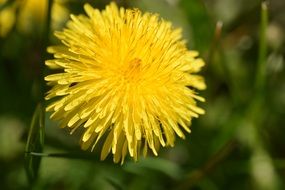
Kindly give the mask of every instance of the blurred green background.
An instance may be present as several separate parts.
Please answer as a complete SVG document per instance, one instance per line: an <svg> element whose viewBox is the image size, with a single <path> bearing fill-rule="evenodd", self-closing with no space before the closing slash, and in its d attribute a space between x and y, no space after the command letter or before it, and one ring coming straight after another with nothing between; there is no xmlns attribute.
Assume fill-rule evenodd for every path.
<svg viewBox="0 0 285 190"><path fill-rule="evenodd" d="M42 79L48 72L44 66L44 60L51 57L46 52L46 46L58 43L52 34L54 30L61 30L71 13L78 14L83 13L83 4L87 2L93 6L103 9L109 0L18 0L0 0L0 189L61 189L65 190L86 189L154 189L194 189L201 190L236 189L262 189L266 190L285 189L285 80L284 63L285 47L284 43L285 21L285 0L271 0L264 2L257 0L125 0L116 1L119 5L127 7L137 7L144 11L158 13L165 19L172 21L175 27L182 27L190 49L198 50L206 63L202 73L206 78L207 90L199 93L208 101L198 104L206 110L206 115L193 120L192 133L187 135L186 140L177 139L175 148L161 149L158 157L150 156L136 163L128 159L124 165L113 164L110 157L104 162L99 161L99 152L89 153L80 151L77 135L71 136L49 119L48 114L42 115L40 110L36 112L30 135L31 150L40 151L42 147L34 143L42 143L42 134L45 138L43 154L34 156L27 154L25 163L25 149L33 114L38 103L47 89ZM46 118L41 127L45 126L45 130L39 131L39 118ZM27 175L25 166L34 174ZM36 170L41 159L37 180Z"/></svg>

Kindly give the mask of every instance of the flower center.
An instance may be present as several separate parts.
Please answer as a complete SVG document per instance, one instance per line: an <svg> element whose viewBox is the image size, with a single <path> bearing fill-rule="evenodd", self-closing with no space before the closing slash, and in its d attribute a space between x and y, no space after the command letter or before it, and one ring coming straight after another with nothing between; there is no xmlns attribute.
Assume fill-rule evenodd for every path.
<svg viewBox="0 0 285 190"><path fill-rule="evenodd" d="M138 78L141 71L141 59L137 58L132 59L129 63L128 61L128 65L124 72L124 77L128 82L132 81L136 81Z"/></svg>

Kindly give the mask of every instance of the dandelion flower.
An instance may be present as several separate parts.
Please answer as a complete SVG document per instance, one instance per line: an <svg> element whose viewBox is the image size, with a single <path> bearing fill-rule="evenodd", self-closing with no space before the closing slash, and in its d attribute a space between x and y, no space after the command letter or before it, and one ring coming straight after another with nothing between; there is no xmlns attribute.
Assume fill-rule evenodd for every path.
<svg viewBox="0 0 285 190"><path fill-rule="evenodd" d="M181 30L172 28L171 23L160 19L157 14L142 13L137 9L130 9L118 8L115 3L110 3L103 12L93 8L87 3L84 8L88 16L81 15L77 16L71 15L71 20L67 24L67 28L54 34L61 40L62 45L49 47L48 52L54 54L54 59L46 61L46 65L52 69L58 69L62 71L45 77L48 85L53 86L46 96L47 100L54 98L46 110L52 112L51 118L60 121L62 127L68 127L72 133L77 129L82 131L81 144L82 149L93 149L100 141L102 145L101 160L105 159L108 154L112 152L114 161L123 163L127 153L136 161L142 153L145 157L149 150L157 156L159 147L174 146L175 136L185 138L183 130L190 133L191 117L197 117L205 111L196 106L196 100L205 101L202 97L198 96L194 89L205 89L205 84L202 77L196 74L204 64L203 60L197 57L198 53L187 49L185 43L181 38Z"/></svg>
<svg viewBox="0 0 285 190"><path fill-rule="evenodd" d="M21 32L28 33L32 33L32 31L37 30L41 31L43 28L46 21L46 19L48 8L48 0L25 0L25 2L22 2L20 9L19 16L19 20L18 27ZM58 29L62 28L63 23L68 19L68 15L69 15L68 9L64 6L64 1L62 0L54 0L52 5L51 16L51 25L53 29Z"/></svg>
<svg viewBox="0 0 285 190"><path fill-rule="evenodd" d="M17 9L18 11L17 24L17 28L20 32L29 34L33 33L34 36L35 31L39 32L43 29L47 14L48 4L48 0L20 0L7 3L7 0L0 0L0 37L5 37L11 30L16 23ZM54 29L60 29L65 22L68 18L69 12L67 8L64 5L65 2L62 0L54 0L52 5L51 26Z"/></svg>
<svg viewBox="0 0 285 190"><path fill-rule="evenodd" d="M2 9L1 8L3 6L5 6L6 0L0 0L0 33L0 37L5 37L9 32L12 28L15 22L15 14L16 10L15 10L14 6L8 6Z"/></svg>

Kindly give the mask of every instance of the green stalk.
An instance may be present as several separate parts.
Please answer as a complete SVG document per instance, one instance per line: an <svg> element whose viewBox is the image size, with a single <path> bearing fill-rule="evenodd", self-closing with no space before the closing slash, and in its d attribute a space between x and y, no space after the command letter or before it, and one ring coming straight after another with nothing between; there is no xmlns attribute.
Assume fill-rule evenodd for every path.
<svg viewBox="0 0 285 190"><path fill-rule="evenodd" d="M261 20L260 27L259 46L258 58L257 67L257 71L256 75L255 84L256 95L260 95L259 94L264 92L266 77L266 64L267 50L266 31L268 24L268 6L266 1L263 1L261 5Z"/></svg>
<svg viewBox="0 0 285 190"><path fill-rule="evenodd" d="M48 47L50 31L51 27L51 18L52 10L53 0L48 0L47 11L45 23L44 30L41 37L42 44L41 51L40 71L39 80L40 89L39 90L39 101L44 102L45 87L44 75L44 71L45 65L44 63L48 55L46 51L47 45ZM44 103L42 104L45 105Z"/></svg>

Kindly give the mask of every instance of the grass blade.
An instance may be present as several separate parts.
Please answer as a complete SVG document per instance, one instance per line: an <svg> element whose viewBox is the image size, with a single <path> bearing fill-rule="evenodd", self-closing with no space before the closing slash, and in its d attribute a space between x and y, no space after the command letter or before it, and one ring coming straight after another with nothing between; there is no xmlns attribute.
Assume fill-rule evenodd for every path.
<svg viewBox="0 0 285 190"><path fill-rule="evenodd" d="M29 152L41 152L43 151L44 141L45 130L44 121L44 110L43 105L39 104L36 109L34 113L29 131L28 137L27 139L25 159L25 166L28 178L30 183L34 183L37 178L38 174L38 172L41 160L41 157L37 156L32 156L34 155L29 154Z"/></svg>

